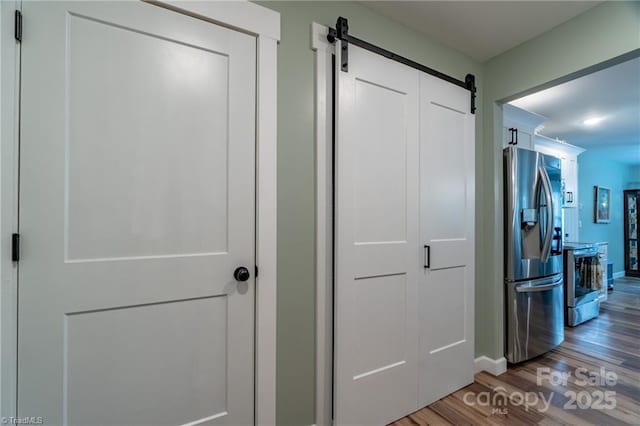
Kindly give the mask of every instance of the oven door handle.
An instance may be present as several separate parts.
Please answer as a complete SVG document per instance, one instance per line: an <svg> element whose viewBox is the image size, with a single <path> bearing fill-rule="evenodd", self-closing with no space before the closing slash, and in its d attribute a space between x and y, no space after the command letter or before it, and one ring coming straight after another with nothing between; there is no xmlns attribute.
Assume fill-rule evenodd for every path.
<svg viewBox="0 0 640 426"><path fill-rule="evenodd" d="M550 290L562 285L562 280L558 281L550 284L534 286L519 286L515 288L518 293L541 292Z"/></svg>

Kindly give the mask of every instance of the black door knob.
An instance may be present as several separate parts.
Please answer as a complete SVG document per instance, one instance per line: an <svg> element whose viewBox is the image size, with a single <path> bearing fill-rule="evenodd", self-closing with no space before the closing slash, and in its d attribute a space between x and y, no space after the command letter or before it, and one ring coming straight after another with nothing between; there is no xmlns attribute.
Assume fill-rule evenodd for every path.
<svg viewBox="0 0 640 426"><path fill-rule="evenodd" d="M242 282L246 281L250 278L250 274L249 270L245 267L240 266L242 267L239 267L235 270L233 275L236 280Z"/></svg>

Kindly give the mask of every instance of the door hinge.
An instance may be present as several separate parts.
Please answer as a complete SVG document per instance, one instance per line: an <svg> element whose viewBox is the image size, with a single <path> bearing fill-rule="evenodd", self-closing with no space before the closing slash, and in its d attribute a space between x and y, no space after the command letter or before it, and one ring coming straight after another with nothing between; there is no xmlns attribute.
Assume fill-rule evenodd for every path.
<svg viewBox="0 0 640 426"><path fill-rule="evenodd" d="M22 14L20 10L15 10L14 17L14 36L16 41L21 42L22 40L22 29L23 31L22 25L23 27L22 20Z"/></svg>
<svg viewBox="0 0 640 426"><path fill-rule="evenodd" d="M259 266L255 265L255 278L259 277L258 276L258 267Z"/></svg>
<svg viewBox="0 0 640 426"><path fill-rule="evenodd" d="M11 260L14 262L19 262L20 256L20 234L16 233L12 233L11 248Z"/></svg>

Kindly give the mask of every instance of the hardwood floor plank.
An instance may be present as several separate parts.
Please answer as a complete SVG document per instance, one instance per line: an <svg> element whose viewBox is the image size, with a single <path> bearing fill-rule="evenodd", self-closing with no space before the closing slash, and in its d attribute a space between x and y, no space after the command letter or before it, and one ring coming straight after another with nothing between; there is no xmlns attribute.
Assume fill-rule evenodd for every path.
<svg viewBox="0 0 640 426"><path fill-rule="evenodd" d="M491 425L484 417L477 414L465 404L459 402L454 398L447 397L441 400L440 400L429 406L435 412L450 422L456 425Z"/></svg>
<svg viewBox="0 0 640 426"><path fill-rule="evenodd" d="M416 412L409 416L410 419L415 421L418 425L448 426L453 424L444 418L439 415L434 411L427 407L423 409Z"/></svg>
<svg viewBox="0 0 640 426"><path fill-rule="evenodd" d="M640 425L640 279L615 279L614 291L609 293L608 301L602 303L600 316L579 326L565 328L565 341L557 348L535 359L516 365L510 365L507 372L497 377L484 372L476 374L474 383L392 424L397 426L456 425ZM596 408L586 402L597 400L606 391L614 393L615 407L611 409ZM552 384L547 377L538 381L541 372L569 374L566 384ZM596 382L583 383L575 374L578 368L586 369ZM604 374L616 374L615 384L603 384L599 380L602 376L601 368L605 369ZM529 399L527 404L520 404L519 395ZM572 401L574 395L581 395L582 401ZM491 403L483 404L486 397Z"/></svg>
<svg viewBox="0 0 640 426"><path fill-rule="evenodd" d="M419 426L423 426L423 424L418 423L414 421L409 417L405 417L391 424L391 426L414 426L418 425Z"/></svg>

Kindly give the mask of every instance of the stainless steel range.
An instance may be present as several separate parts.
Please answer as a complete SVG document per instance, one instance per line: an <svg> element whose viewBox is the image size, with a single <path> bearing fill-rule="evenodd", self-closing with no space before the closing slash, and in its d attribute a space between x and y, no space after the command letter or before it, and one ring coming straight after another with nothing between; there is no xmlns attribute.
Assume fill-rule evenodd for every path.
<svg viewBox="0 0 640 426"><path fill-rule="evenodd" d="M563 257L565 285L565 324L569 326L576 326L599 315L600 302L599 298L603 280L601 278L603 271L599 261L597 244L583 243L565 243Z"/></svg>

